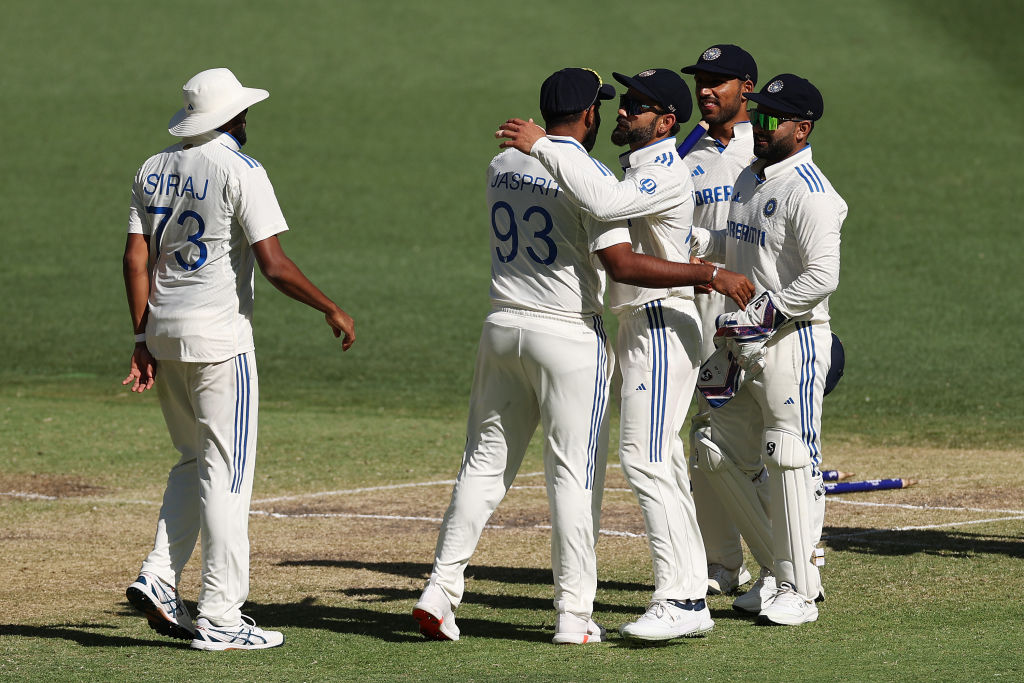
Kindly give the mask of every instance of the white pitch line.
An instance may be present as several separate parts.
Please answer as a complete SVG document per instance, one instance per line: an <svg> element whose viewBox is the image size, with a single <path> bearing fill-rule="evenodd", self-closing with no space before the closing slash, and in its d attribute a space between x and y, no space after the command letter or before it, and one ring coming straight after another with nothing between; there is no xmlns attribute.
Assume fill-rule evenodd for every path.
<svg viewBox="0 0 1024 683"><path fill-rule="evenodd" d="M262 504L285 501L328 496L357 494L369 492L407 488L443 485L454 485L457 480L451 479L426 482L417 482L347 489L283 496L254 500L252 504ZM527 477L543 475L543 472L520 473L518 476Z"/></svg>
<svg viewBox="0 0 1024 683"><path fill-rule="evenodd" d="M37 500L57 500L57 497L40 494L14 491L8 491L6 492L0 492L0 496L4 496Z"/></svg>
<svg viewBox="0 0 1024 683"><path fill-rule="evenodd" d="M410 521L418 521L440 523L444 520L440 518L415 516L383 515L352 513L280 513L258 510L251 510L249 514L279 519L306 518L347 518ZM527 527L510 527L503 525L496 525L488 524L483 528L490 530L523 529L551 530L551 525L534 525ZM609 530L602 529L598 532L604 535L637 538L644 538L647 534L638 534L630 532Z"/></svg>
<svg viewBox="0 0 1024 683"><path fill-rule="evenodd" d="M866 501L859 501L843 500L826 497L826 501L828 505L836 503L855 506L876 507L885 507L915 510L940 511L975 512L1004 513L1018 515L1024 515L1024 510L1006 509L973 508L969 507L950 507L889 503L882 503Z"/></svg>
<svg viewBox="0 0 1024 683"><path fill-rule="evenodd" d="M851 538L862 536L884 533L925 530L990 523L1019 520L1024 520L1024 515L1018 516L965 521L953 522L939 524L899 527L888 529L876 529L866 530L859 532L837 535L830 535L823 537L823 540L829 540Z"/></svg>

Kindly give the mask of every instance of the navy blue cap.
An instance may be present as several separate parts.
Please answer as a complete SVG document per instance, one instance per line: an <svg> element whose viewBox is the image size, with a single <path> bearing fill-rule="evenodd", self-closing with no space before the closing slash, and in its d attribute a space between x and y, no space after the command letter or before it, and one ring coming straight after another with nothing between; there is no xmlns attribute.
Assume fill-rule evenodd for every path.
<svg viewBox="0 0 1024 683"><path fill-rule="evenodd" d="M632 78L613 71L613 77L619 82L641 93L656 103L668 112L673 113L679 123L686 122L690 117L693 105L692 98L688 85L677 72L669 69L656 68L643 71Z"/></svg>
<svg viewBox="0 0 1024 683"><path fill-rule="evenodd" d="M540 97L540 110L552 114L566 114L580 112L587 109L598 100L607 100L615 97L615 88L610 84L604 84L599 75L593 70L584 68L564 68L549 76L541 86Z"/></svg>
<svg viewBox="0 0 1024 683"><path fill-rule="evenodd" d="M729 44L718 44L710 47L702 53L696 64L682 68L681 73L694 74L698 71L727 75L744 80L749 80L756 84L758 75L756 61L747 51L737 45Z"/></svg>
<svg viewBox="0 0 1024 683"><path fill-rule="evenodd" d="M746 99L779 112L794 115L812 121L820 119L823 113L823 101L820 91L807 80L793 74L785 73L774 77L757 93L746 94Z"/></svg>
<svg viewBox="0 0 1024 683"><path fill-rule="evenodd" d="M828 395L836 386L843 375L845 366L845 355L844 348L840 340L836 334L832 332L831 359L831 363L826 378L824 390L824 395Z"/></svg>

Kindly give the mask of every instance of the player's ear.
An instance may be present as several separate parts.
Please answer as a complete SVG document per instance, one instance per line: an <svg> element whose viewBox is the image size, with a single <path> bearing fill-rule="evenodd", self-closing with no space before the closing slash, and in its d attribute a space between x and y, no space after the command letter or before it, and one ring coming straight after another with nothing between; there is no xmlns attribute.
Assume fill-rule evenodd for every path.
<svg viewBox="0 0 1024 683"><path fill-rule="evenodd" d="M595 104L587 109L584 115L584 124L587 129L591 128L594 124L597 113L597 105Z"/></svg>
<svg viewBox="0 0 1024 683"><path fill-rule="evenodd" d="M808 138L813 128L813 121L797 121L796 135L797 141L802 143Z"/></svg>
<svg viewBox="0 0 1024 683"><path fill-rule="evenodd" d="M677 121L675 114L669 113L661 116L657 129L658 135L662 135L670 131Z"/></svg>
<svg viewBox="0 0 1024 683"><path fill-rule="evenodd" d="M747 79L741 83L741 94L744 94L753 92L755 85L753 81Z"/></svg>

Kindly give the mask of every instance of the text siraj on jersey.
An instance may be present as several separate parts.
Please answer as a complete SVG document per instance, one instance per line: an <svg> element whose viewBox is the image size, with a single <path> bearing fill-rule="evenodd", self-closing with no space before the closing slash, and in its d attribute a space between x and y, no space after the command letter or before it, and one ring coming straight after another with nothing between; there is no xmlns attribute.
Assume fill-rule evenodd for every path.
<svg viewBox="0 0 1024 683"><path fill-rule="evenodd" d="M194 182L192 176L185 176L184 182L179 174L162 174L152 173L147 176L143 190L146 195L170 195L182 197L187 194L197 200L204 200L207 194L209 179L202 180L202 194L197 193L198 182Z"/></svg>

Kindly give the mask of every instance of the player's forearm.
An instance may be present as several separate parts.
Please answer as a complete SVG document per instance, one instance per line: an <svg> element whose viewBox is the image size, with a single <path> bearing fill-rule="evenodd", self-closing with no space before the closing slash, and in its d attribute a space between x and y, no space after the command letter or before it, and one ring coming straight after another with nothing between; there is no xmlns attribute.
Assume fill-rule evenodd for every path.
<svg viewBox="0 0 1024 683"><path fill-rule="evenodd" d="M148 315L148 301L150 290L150 277L148 265L148 245L142 235L129 235L123 259L123 273L128 303L134 331L138 334L144 332Z"/></svg>
<svg viewBox="0 0 1024 683"><path fill-rule="evenodd" d="M839 278L838 259L834 268L829 266L833 264L818 264L810 266L788 286L784 288L774 297L777 307L789 318L799 317L811 311L838 288Z"/></svg>
<svg viewBox="0 0 1024 683"><path fill-rule="evenodd" d="M629 245L617 245L601 251L598 255L610 277L617 282L648 288L665 288L708 284L715 269L713 265L681 263L674 262L643 254L634 253Z"/></svg>
<svg viewBox="0 0 1024 683"><path fill-rule="evenodd" d="M290 259L284 257L262 268L263 275L277 289L291 298L324 313L328 313L340 309L337 305L311 282Z"/></svg>
<svg viewBox="0 0 1024 683"><path fill-rule="evenodd" d="M651 195L641 192L635 183L629 180L613 183L608 180L610 172L596 164L595 160L570 145L555 142L547 138L541 138L532 148L531 155L538 159L552 175L571 201L601 221L611 221L638 217L656 212L658 202Z"/></svg>

